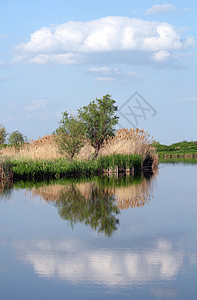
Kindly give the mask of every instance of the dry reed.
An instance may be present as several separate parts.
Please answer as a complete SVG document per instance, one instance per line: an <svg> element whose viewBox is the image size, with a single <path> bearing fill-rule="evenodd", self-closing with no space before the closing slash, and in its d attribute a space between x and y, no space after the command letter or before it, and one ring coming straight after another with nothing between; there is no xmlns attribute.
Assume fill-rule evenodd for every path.
<svg viewBox="0 0 197 300"><path fill-rule="evenodd" d="M147 156L151 156L154 161L154 165L158 165L158 158L156 153L153 147L151 147L151 141L149 133L144 131L143 129L121 129L116 132L114 137L105 142L103 146L100 151L99 156L104 156L114 154L137 154L141 155L143 160ZM0 155L17 158L46 159L54 159L58 158L63 157L59 152L55 139L53 135L48 135L35 141L31 140L30 142L25 144L18 150L13 147L7 147L0 150ZM94 155L94 149L87 140L84 146L79 153L75 158L79 160L87 160L91 159Z"/></svg>

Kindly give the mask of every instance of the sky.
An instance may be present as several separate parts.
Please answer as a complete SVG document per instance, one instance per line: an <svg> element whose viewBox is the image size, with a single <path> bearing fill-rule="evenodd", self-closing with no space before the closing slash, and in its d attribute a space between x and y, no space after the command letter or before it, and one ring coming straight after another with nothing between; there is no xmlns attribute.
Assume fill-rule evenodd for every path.
<svg viewBox="0 0 197 300"><path fill-rule="evenodd" d="M96 1L36 0L32 1L18 0L1 0L0 7L0 122L6 129L8 133L18 130L31 139L35 139L51 133L58 127L62 112L66 111L75 115L78 109L86 105L91 101L109 94L118 106L119 123L116 128L142 128L150 133L153 138L161 143L169 144L175 142L186 140L197 140L197 120L196 116L197 108L197 26L196 20L197 2L193 0L189 1L133 1L129 0L115 1Z"/></svg>

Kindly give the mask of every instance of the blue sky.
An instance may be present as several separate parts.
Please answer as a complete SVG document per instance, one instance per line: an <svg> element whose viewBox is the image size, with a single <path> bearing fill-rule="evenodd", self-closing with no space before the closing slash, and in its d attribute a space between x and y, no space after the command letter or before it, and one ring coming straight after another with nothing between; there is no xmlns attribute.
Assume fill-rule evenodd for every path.
<svg viewBox="0 0 197 300"><path fill-rule="evenodd" d="M0 10L0 121L6 128L9 133L17 129L31 139L35 139L46 134L51 134L57 127L63 111L74 113L81 107L88 104L93 99L101 97L107 93L115 99L119 107L123 107L119 127L130 127L134 126L148 130L155 139L168 144L176 141L189 140L197 140L197 120L196 116L197 106L197 51L196 16L197 6L196 1L123 1L101 1L97 2L87 1L40 0L28 1L20 0L14 1L1 1ZM131 97L137 91L142 98ZM145 108L144 112L139 109L139 104Z"/></svg>

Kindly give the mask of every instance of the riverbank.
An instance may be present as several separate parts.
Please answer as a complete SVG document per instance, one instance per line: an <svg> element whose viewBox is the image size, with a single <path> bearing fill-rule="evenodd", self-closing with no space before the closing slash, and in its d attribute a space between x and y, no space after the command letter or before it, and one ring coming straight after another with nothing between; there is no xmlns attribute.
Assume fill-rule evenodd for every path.
<svg viewBox="0 0 197 300"><path fill-rule="evenodd" d="M144 130L134 129L121 129L116 132L114 137L104 142L96 159L95 156L95 150L87 139L79 153L75 155L71 162L67 153L60 155L54 135L44 137L35 141L22 145L20 148L8 147L1 149L0 154L0 178L5 181L7 177L15 179L50 178L77 176L86 176L102 174L116 174L117 176L122 173L133 175L140 172L151 172L158 164L158 156L151 145L148 132L144 132Z"/></svg>
<svg viewBox="0 0 197 300"><path fill-rule="evenodd" d="M180 159L178 158L185 159L190 159L197 158L197 142L193 141L189 142L185 141L182 142L174 143L170 145L164 145L157 142L152 145L155 147L155 148L159 157L159 160L171 158L175 158Z"/></svg>
<svg viewBox="0 0 197 300"><path fill-rule="evenodd" d="M75 176L87 176L102 174L114 174L118 175L121 173L125 173L133 175L144 171L148 172L152 172L153 167L153 159L148 156L144 159L139 154L131 155L116 154L112 155L106 156L101 156L96 159L85 161L77 161L79 160L70 161L66 159L61 158L53 160L44 160L22 159L15 159L5 158L1 159L0 166L0 177L2 181L10 180L27 179L33 179L56 178Z"/></svg>

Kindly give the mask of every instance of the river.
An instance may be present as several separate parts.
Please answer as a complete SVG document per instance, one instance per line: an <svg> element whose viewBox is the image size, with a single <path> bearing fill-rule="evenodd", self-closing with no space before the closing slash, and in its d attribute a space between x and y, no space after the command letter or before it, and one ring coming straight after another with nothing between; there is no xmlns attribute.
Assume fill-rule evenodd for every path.
<svg viewBox="0 0 197 300"><path fill-rule="evenodd" d="M0 282L1 300L12 299L107 299L197 299L197 171L197 164L181 164L161 163L158 173L151 177L132 179L127 177L119 180L115 178L100 178L73 180L62 180L43 183L17 183L12 187L0 191Z"/></svg>

